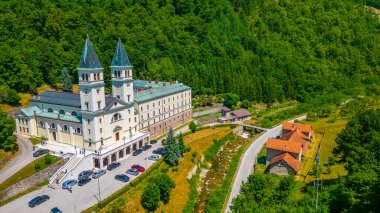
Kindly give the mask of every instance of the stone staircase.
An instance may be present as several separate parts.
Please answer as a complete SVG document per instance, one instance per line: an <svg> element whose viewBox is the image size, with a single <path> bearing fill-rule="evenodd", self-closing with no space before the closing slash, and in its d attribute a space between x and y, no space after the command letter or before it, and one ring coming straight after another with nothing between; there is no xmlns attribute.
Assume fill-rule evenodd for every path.
<svg viewBox="0 0 380 213"><path fill-rule="evenodd" d="M82 158L81 156L73 155L66 164L59 169L58 170L49 180L49 187L54 189L59 188L60 185L67 173L69 171L73 168L80 162Z"/></svg>

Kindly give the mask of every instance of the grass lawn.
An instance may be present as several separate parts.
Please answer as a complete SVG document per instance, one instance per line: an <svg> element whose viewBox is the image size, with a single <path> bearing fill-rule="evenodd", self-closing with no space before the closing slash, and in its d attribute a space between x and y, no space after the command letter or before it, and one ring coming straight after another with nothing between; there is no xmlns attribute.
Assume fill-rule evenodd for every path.
<svg viewBox="0 0 380 213"><path fill-rule="evenodd" d="M323 131L325 135L321 143L320 158L320 165L326 169L328 165L328 157L333 155L332 152L337 145L335 141L338 133L346 126L347 120L342 118L335 121L331 122L329 118L324 118L311 122L305 122L312 125L314 130L316 133L316 137L313 142L319 143L322 136ZM336 179L342 176L347 175L347 172L342 163L337 163L331 166L331 173L328 174L327 172L322 173L319 179L327 180ZM304 177L309 170L313 165L314 160L316 153L316 149L313 148L318 146L315 144L312 149L309 156L310 161L305 164L305 160L303 163L304 164L302 170L300 174ZM314 181L315 177L309 174L304 182L309 182Z"/></svg>
<svg viewBox="0 0 380 213"><path fill-rule="evenodd" d="M48 166L50 166L45 163L46 154L45 156L41 157L30 163L24 167L16 173L0 184L0 191L5 189L14 184L26 178L31 176L37 172L47 167ZM52 160L50 165L51 165L59 161L61 159L52 155L51 158ZM41 166L37 169L36 170L36 165L40 165Z"/></svg>
<svg viewBox="0 0 380 213"><path fill-rule="evenodd" d="M178 165L175 170L171 168L168 171L168 167L166 164L162 164L160 168L156 172L161 170L166 171L171 177L177 186L172 190L169 203L163 206L162 202L156 212L182 212L188 198L190 187L189 183L187 181L187 176L196 164L192 162L192 152L198 152L197 156L193 162L197 162L207 148L212 145L214 139L220 139L228 134L233 130L229 127L221 127L219 128L202 130L185 136L184 139L185 144L191 147L191 151L184 154L184 157L180 160ZM145 187L148 183L149 177L139 184L109 204L104 208L99 211L102 212L112 212L112 210L119 209L127 210L129 212L145 212L145 210L140 203L142 194Z"/></svg>
<svg viewBox="0 0 380 213"><path fill-rule="evenodd" d="M266 144L264 144L263 148L261 150L258 154L257 159L257 163L253 166L255 167L254 172L256 173L263 174L265 171L267 167L266 162L266 155L267 153L266 148Z"/></svg>
<svg viewBox="0 0 380 213"><path fill-rule="evenodd" d="M41 143L42 139L36 138L30 138L29 140L31 141L33 145L36 145Z"/></svg>

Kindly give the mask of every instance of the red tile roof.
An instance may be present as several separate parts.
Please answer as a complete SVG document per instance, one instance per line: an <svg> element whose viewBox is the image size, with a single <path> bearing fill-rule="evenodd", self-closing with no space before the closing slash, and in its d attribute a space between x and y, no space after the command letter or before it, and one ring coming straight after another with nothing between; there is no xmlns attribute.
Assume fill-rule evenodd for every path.
<svg viewBox="0 0 380 213"><path fill-rule="evenodd" d="M308 133L312 131L312 126L309 124L303 124L291 122L284 122L282 126L283 131L284 130L288 130L291 131L295 129L298 129L302 131L300 132L303 132Z"/></svg>
<svg viewBox="0 0 380 213"><path fill-rule="evenodd" d="M305 135L301 132L299 132L301 131L297 129L295 130L294 130L284 134L280 139L290 142L292 142L301 143L303 146L303 150L302 152L304 156L308 151L308 146L310 142L310 139Z"/></svg>
<svg viewBox="0 0 380 213"><path fill-rule="evenodd" d="M271 165L281 160L285 161L293 170L297 173L301 167L301 162L300 162L288 153L283 153L283 154L276 156L271 159L269 163Z"/></svg>
<svg viewBox="0 0 380 213"><path fill-rule="evenodd" d="M278 150L286 152L294 153L299 154L301 150L302 146L302 143L294 142L287 141L278 139L270 138L269 137L267 144L267 149L271 149Z"/></svg>

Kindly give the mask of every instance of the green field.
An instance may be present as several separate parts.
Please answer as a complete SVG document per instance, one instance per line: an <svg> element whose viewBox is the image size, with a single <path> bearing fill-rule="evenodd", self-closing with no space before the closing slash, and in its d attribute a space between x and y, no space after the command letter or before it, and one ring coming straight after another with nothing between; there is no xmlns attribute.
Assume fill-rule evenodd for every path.
<svg viewBox="0 0 380 213"><path fill-rule="evenodd" d="M322 133L324 133L324 137L321 142L320 157L320 164L322 167L322 171L321 175L319 179L328 180L334 179L338 179L339 177L347 175L347 172L343 164L338 162L331 166L330 172L328 172L328 158L333 155L333 150L337 145L335 141L337 136L342 130L346 126L347 120L342 118L335 121L331 121L331 119L327 118L322 118L315 121L309 122L305 122L312 125L314 130L316 133L316 137L314 142L319 142L320 138L322 137ZM316 176L309 174L305 180L305 182L310 182L314 180ZM309 170L314 164L310 163L302 166L306 167L302 169L302 171ZM315 157L315 153L309 153L313 159Z"/></svg>

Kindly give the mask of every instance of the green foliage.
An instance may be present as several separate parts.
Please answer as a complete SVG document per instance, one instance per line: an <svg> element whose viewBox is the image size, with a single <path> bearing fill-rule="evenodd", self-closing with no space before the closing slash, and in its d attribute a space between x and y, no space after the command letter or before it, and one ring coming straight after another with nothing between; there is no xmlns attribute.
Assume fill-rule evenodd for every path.
<svg viewBox="0 0 380 213"><path fill-rule="evenodd" d="M206 149L204 153L204 155L205 159L209 162L213 161L215 159L216 155L222 146L226 143L234 139L235 137L236 136L232 133L231 133L219 140L216 140L215 138L213 145Z"/></svg>
<svg viewBox="0 0 380 213"><path fill-rule="evenodd" d="M224 103L227 107L231 108L236 105L236 104L240 99L239 95L238 95L234 93L226 93L224 97Z"/></svg>
<svg viewBox="0 0 380 213"><path fill-rule="evenodd" d="M246 109L248 109L250 106L250 102L247 100L243 100L242 103L242 107Z"/></svg>
<svg viewBox="0 0 380 213"><path fill-rule="evenodd" d="M177 139L180 151L182 156L184 156L182 155L190 150L190 148L185 146L187 145L184 144L184 137L182 133L182 132L177 136L176 140Z"/></svg>
<svg viewBox="0 0 380 213"><path fill-rule="evenodd" d="M181 151L179 144L174 137L174 133L172 129L170 128L166 138L165 149L166 149L164 155L163 154L165 162L172 166L175 165L179 164L178 163L179 158L182 156Z"/></svg>
<svg viewBox="0 0 380 213"><path fill-rule="evenodd" d="M68 69L64 68L63 67L61 75L62 83L62 90L66 92L72 92L73 90L73 84L71 78L71 77L67 71L67 70Z"/></svg>
<svg viewBox="0 0 380 213"><path fill-rule="evenodd" d="M50 165L51 164L53 159L52 158L52 157L49 153L44 156L44 160L46 165Z"/></svg>
<svg viewBox="0 0 380 213"><path fill-rule="evenodd" d="M334 156L329 156L328 159L328 164L331 166L335 164L336 162L336 157Z"/></svg>
<svg viewBox="0 0 380 213"><path fill-rule="evenodd" d="M160 193L160 198L166 205L169 201L171 189L175 188L175 183L167 173L160 173L153 177L152 182L156 184L158 186Z"/></svg>
<svg viewBox="0 0 380 213"><path fill-rule="evenodd" d="M189 125L189 128L193 134L197 129L197 125L193 122L192 121Z"/></svg>
<svg viewBox="0 0 380 213"><path fill-rule="evenodd" d="M1 85L0 88L0 103L7 104L14 106L16 106L20 105L19 100L20 102L21 98L18 94L16 90L12 89L11 89L6 85Z"/></svg>
<svg viewBox="0 0 380 213"><path fill-rule="evenodd" d="M15 122L15 121L12 117L8 117L6 113L0 111L0 148L2 148L6 151L15 151L18 147L16 142L17 140L16 136L13 135L13 131L14 132L16 127Z"/></svg>
<svg viewBox="0 0 380 213"><path fill-rule="evenodd" d="M141 203L144 208L150 211L154 211L158 206L160 199L160 190L158 186L155 183L151 182L150 181L144 190L143 195L142 193Z"/></svg>

